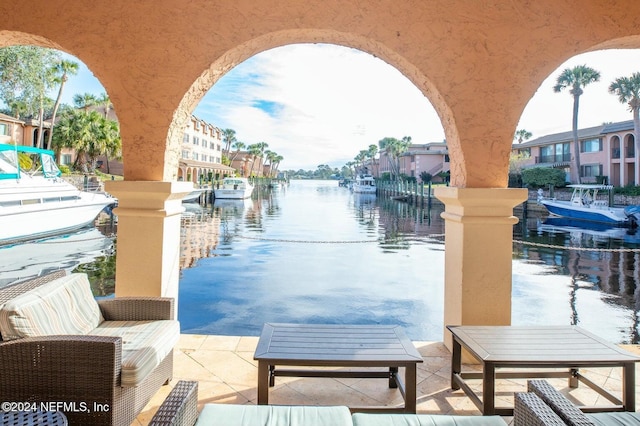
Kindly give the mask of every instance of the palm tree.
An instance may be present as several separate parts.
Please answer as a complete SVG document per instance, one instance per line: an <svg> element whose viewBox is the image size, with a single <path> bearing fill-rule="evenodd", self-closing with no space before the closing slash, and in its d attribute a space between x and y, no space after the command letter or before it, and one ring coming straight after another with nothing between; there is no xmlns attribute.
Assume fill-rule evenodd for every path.
<svg viewBox="0 0 640 426"><path fill-rule="evenodd" d="M60 104L63 91L65 85L68 80L69 75L74 75L78 74L79 64L76 62L62 59L55 64L52 71L55 73L54 82L59 84L59 88L53 109L51 120L51 126L46 146L50 149L51 145L57 112Z"/></svg>
<svg viewBox="0 0 640 426"><path fill-rule="evenodd" d="M276 155L273 159L272 164L274 164L273 169L273 176L275 177L277 176L277 172L279 165L284 158L282 155Z"/></svg>
<svg viewBox="0 0 640 426"><path fill-rule="evenodd" d="M574 101L573 106L572 133L573 137L575 170L574 173L576 183L580 183L581 179L580 162L580 149L578 135L578 122L579 98L583 93L583 88L591 83L599 81L600 77L600 73L594 69L590 68L585 65L580 65L573 68L564 69L557 79L556 84L553 88L554 92L559 93L565 88L569 88L569 92L573 97Z"/></svg>
<svg viewBox="0 0 640 426"><path fill-rule="evenodd" d="M233 144L232 146L235 150L234 156L231 158L231 162L233 162L241 150L243 150L246 146L243 142L239 141L236 140Z"/></svg>
<svg viewBox="0 0 640 426"><path fill-rule="evenodd" d="M13 116L18 119L29 111L29 108L27 104L24 100L16 99L10 103L9 107Z"/></svg>
<svg viewBox="0 0 640 426"><path fill-rule="evenodd" d="M95 98L94 99L94 105L102 107L104 111L104 115L105 119L106 119L110 118L108 116L111 109L112 109L113 105L111 102L109 97L106 92L103 92L99 97Z"/></svg>
<svg viewBox="0 0 640 426"><path fill-rule="evenodd" d="M269 177L275 177L273 168L277 157L278 157L278 154L272 151L268 150L266 150L264 154L265 154L266 158L269 162ZM265 166L266 168L266 163Z"/></svg>
<svg viewBox="0 0 640 426"><path fill-rule="evenodd" d="M514 136L514 140L517 140L519 144L520 143L529 139L532 137L532 133L524 129L520 129L516 131Z"/></svg>
<svg viewBox="0 0 640 426"><path fill-rule="evenodd" d="M391 174L394 178L394 180L398 180L399 176L399 167L400 169L399 159L402 153L406 152L411 143L412 138L410 136L406 136L399 140L395 138L386 137L379 141L380 148L385 150L389 159Z"/></svg>
<svg viewBox="0 0 640 426"><path fill-rule="evenodd" d="M230 149L233 144L237 141L236 136L236 131L232 129L224 129L222 133L223 133L223 142L225 143L225 147L223 151L223 155L224 153L228 158L230 150Z"/></svg>
<svg viewBox="0 0 640 426"><path fill-rule="evenodd" d="M376 158L375 158L378 152L378 146L375 144L370 144L367 153L367 157L371 159L372 163L372 173L373 175L376 164Z"/></svg>
<svg viewBox="0 0 640 426"><path fill-rule="evenodd" d="M620 103L628 103L629 109L633 115L635 147L635 181L637 185L640 180L640 167L639 162L640 152L640 72L635 72L629 77L620 77L616 79L610 84L609 89L610 93L618 96Z"/></svg>
<svg viewBox="0 0 640 426"><path fill-rule="evenodd" d="M73 100L75 107L83 109L86 113L92 105L96 105L97 99L93 94L89 93L85 93L83 94L78 94L74 95Z"/></svg>
<svg viewBox="0 0 640 426"><path fill-rule="evenodd" d="M249 173L249 176L251 176L254 166L258 157L262 158L264 151L268 145L266 142L260 142L258 143L249 145L247 148L253 159Z"/></svg>

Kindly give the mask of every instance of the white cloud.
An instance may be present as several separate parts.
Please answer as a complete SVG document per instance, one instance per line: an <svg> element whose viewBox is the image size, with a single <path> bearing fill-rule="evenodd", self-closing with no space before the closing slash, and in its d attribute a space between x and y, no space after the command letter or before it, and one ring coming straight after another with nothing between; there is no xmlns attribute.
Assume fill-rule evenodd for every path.
<svg viewBox="0 0 640 426"><path fill-rule="evenodd" d="M195 111L196 115L223 128L233 128L244 143L267 142L270 149L285 157L281 169L315 169L320 163L338 167L353 159L358 152L385 137L411 136L414 141L423 143L444 140L444 134L440 122L431 105L415 86L394 68L369 54L340 46L316 44L312 45L294 45L273 49L257 55L233 69L212 88ZM269 115L255 105L259 101L268 101L278 106ZM226 83L227 78L234 82L241 76L253 75L246 86Z"/></svg>

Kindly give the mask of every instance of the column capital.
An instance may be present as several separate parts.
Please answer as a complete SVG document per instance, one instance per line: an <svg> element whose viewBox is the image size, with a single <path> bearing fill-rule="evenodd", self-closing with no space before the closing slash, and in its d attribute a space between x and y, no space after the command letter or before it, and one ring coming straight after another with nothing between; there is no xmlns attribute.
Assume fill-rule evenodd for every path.
<svg viewBox="0 0 640 426"><path fill-rule="evenodd" d="M448 187L436 187L433 194L446 205L445 219L452 220L462 220L469 221L473 217L481 217L483 222L490 221L490 217L498 218L511 217L513 214L513 208L524 201L528 199L528 191L524 188L470 188Z"/></svg>
<svg viewBox="0 0 640 426"><path fill-rule="evenodd" d="M192 182L146 181L128 181L109 181L105 182L105 190L118 199L118 207L113 211L120 216L126 215L143 216L168 216L179 214L183 211L181 204L183 197L193 191L194 188Z"/></svg>

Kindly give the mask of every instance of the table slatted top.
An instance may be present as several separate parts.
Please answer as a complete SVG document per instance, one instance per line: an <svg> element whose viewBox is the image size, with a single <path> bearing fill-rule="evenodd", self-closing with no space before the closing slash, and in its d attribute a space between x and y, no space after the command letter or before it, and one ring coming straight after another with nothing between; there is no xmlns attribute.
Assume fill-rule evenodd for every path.
<svg viewBox="0 0 640 426"><path fill-rule="evenodd" d="M598 364L607 365L615 363L640 361L640 357L606 341L576 326L446 326L461 343L466 348L486 362L495 362L504 365L512 364L545 365L594 365Z"/></svg>
<svg viewBox="0 0 640 426"><path fill-rule="evenodd" d="M275 364L298 365L360 365L380 366L392 364L400 366L422 362L422 357L400 327L391 325L322 325L265 323L253 359L271 361Z"/></svg>

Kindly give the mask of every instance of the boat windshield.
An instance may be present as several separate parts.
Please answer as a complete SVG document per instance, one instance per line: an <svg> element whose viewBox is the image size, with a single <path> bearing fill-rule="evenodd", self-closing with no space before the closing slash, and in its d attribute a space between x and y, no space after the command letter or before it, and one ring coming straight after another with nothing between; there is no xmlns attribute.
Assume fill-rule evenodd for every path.
<svg viewBox="0 0 640 426"><path fill-rule="evenodd" d="M7 150L5 151L0 151L0 179L15 179L19 177L19 170L17 166L17 152L12 150Z"/></svg>
<svg viewBox="0 0 640 426"><path fill-rule="evenodd" d="M33 175L37 173L41 173L48 178L52 178L60 176L61 172L57 166L54 158L48 151L32 149L27 151L23 150L8 149L4 150L0 150L0 179L15 179L20 178L21 173L27 173Z"/></svg>
<svg viewBox="0 0 640 426"><path fill-rule="evenodd" d="M40 154L40 156L42 163L42 171L45 177L51 178L60 176L61 172L57 166L53 157L49 155Z"/></svg>

